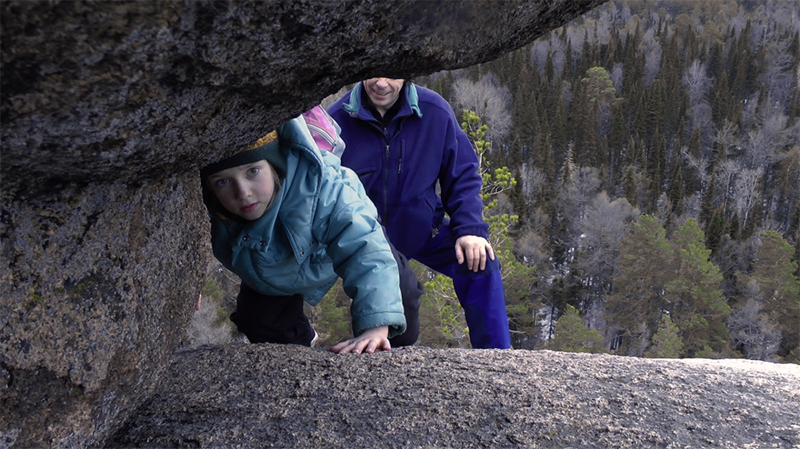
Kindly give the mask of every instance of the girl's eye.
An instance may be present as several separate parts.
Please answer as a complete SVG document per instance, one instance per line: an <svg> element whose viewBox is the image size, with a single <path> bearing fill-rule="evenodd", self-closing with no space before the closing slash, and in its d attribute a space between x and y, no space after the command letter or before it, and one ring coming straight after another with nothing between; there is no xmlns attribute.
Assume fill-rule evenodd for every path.
<svg viewBox="0 0 800 449"><path fill-rule="evenodd" d="M251 167L248 171L248 175L253 176L254 176L258 174L260 169L257 167Z"/></svg>
<svg viewBox="0 0 800 449"><path fill-rule="evenodd" d="M214 182L215 186L220 188L225 186L229 183L228 179L222 178L215 181Z"/></svg>

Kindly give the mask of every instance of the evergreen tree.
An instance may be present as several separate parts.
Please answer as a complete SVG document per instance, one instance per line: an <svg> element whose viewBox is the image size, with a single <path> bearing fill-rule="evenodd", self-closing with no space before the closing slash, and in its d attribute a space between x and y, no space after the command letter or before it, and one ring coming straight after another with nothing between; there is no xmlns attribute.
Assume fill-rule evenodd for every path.
<svg viewBox="0 0 800 449"><path fill-rule="evenodd" d="M652 142L652 139L659 128L663 126L665 122L666 86L660 78L654 81L648 92L645 106L646 116L646 134L648 142Z"/></svg>
<svg viewBox="0 0 800 449"><path fill-rule="evenodd" d="M625 172L623 183L623 195L629 203L635 207L637 207L638 203L638 190L636 180L636 175L633 166L629 165Z"/></svg>
<svg viewBox="0 0 800 449"><path fill-rule="evenodd" d="M702 146L701 133L700 128L696 126L689 140L688 145L689 154L694 158L698 160L702 158Z"/></svg>
<svg viewBox="0 0 800 449"><path fill-rule="evenodd" d="M675 259L672 246L667 240L665 230L653 216L643 215L619 245L619 274L613 279L614 291L608 297L605 305L609 331L614 335L617 342L617 352L622 355L642 356L649 343L650 337L656 332L663 310L667 310L665 296L666 286L676 269L674 265Z"/></svg>
<svg viewBox="0 0 800 449"><path fill-rule="evenodd" d="M681 202L684 197L684 186L682 172L682 166L680 162L680 157L676 156L673 166L668 197L673 207L674 212L677 216L681 214Z"/></svg>
<svg viewBox="0 0 800 449"><path fill-rule="evenodd" d="M557 154L565 154L569 143L568 132L563 102L557 101L556 113L555 113L550 132L553 151ZM558 164L558 159L555 163Z"/></svg>
<svg viewBox="0 0 800 449"><path fill-rule="evenodd" d="M630 133L627 123L624 116L624 106L621 101L612 107L613 113L612 123L610 132L608 136L608 145L611 157L611 166L615 173L616 178L620 179L622 173L617 173L622 165L622 155Z"/></svg>
<svg viewBox="0 0 800 449"><path fill-rule="evenodd" d="M730 116L734 101L731 97L727 74L724 71L721 76L715 80L712 90L712 119L715 125L719 128L723 127L725 119Z"/></svg>
<svg viewBox="0 0 800 449"><path fill-rule="evenodd" d="M583 322L577 309L570 305L566 305L566 309L564 313L558 320L556 324L555 337L547 344L547 348L552 350L570 352L578 352L601 353L606 352L603 345L603 338L600 333L594 330L590 330Z"/></svg>
<svg viewBox="0 0 800 449"><path fill-rule="evenodd" d="M796 86L792 91L789 98L790 98L788 107L787 112L788 123L795 123L800 115L800 104L798 104L798 98L800 95Z"/></svg>
<svg viewBox="0 0 800 449"><path fill-rule="evenodd" d="M654 135L650 154L648 158L648 163L649 171L652 181L650 190L654 199L657 199L661 192L662 179L664 178L664 169L666 166L666 140L664 134L661 133L659 128L657 128Z"/></svg>
<svg viewBox="0 0 800 449"><path fill-rule="evenodd" d="M747 239L753 236L758 228L758 224L762 218L763 210L763 206L761 202L756 202L752 209L751 213L747 216L743 225L741 232L741 238Z"/></svg>
<svg viewBox="0 0 800 449"><path fill-rule="evenodd" d="M724 53L723 43L719 42L716 42L712 44L708 60L707 67L709 77L713 79L717 79L723 72L723 51Z"/></svg>
<svg viewBox="0 0 800 449"><path fill-rule="evenodd" d="M800 230L796 230L794 235L795 247L794 256L793 260L796 262L800 261ZM795 276L800 279L800 263L798 263L798 267L795 272Z"/></svg>
<svg viewBox="0 0 800 449"><path fill-rule="evenodd" d="M734 99L739 100L747 98L747 86L749 43L749 39L751 27L751 23L748 18L745 28L740 34L734 45L731 49L729 58L731 62L728 76L731 81L731 86L730 90Z"/></svg>
<svg viewBox="0 0 800 449"><path fill-rule="evenodd" d="M679 333L679 329L675 325L668 314L664 313L661 318L658 329L652 339L652 344L650 348L643 356L653 358L679 358L684 353L683 349L684 345Z"/></svg>
<svg viewBox="0 0 800 449"><path fill-rule="evenodd" d="M673 241L678 269L676 277L666 284L666 300L673 319L680 330L684 343L684 356L695 357L701 354L705 356L728 356L730 352L728 340L729 333L726 324L730 309L721 292L720 285L723 279L717 266L710 261L710 251L705 246L705 236L694 219L689 219L676 230Z"/></svg>
<svg viewBox="0 0 800 449"><path fill-rule="evenodd" d="M741 221L737 212L734 211L729 221L728 232L732 239L738 241L742 241L742 235L740 223Z"/></svg>
<svg viewBox="0 0 800 449"><path fill-rule="evenodd" d="M677 34L673 34L670 38L668 43L662 53L662 57L660 69L660 79L662 79L664 84L664 118L661 126L664 134L668 136L674 135L677 129L682 113L681 104L683 100L683 95L679 95L682 90L682 77L683 67L678 46L678 38Z"/></svg>
<svg viewBox="0 0 800 449"><path fill-rule="evenodd" d="M753 270L750 277L756 281L762 294L764 311L769 317L771 322L776 323L782 333L782 337L778 355L784 357L800 345L800 281L795 274L798 268L798 260L793 258L794 248L775 231L766 231L760 234L761 245L753 262Z"/></svg>
<svg viewBox="0 0 800 449"><path fill-rule="evenodd" d="M721 209L715 207L707 225L705 245L710 251L713 256L719 249L724 231L725 225L723 217L723 213Z"/></svg>
<svg viewBox="0 0 800 449"><path fill-rule="evenodd" d="M701 200L701 210L699 216L702 225L710 226L711 216L716 213L715 209L716 185L716 170L712 168L711 176ZM723 219L720 215L719 220Z"/></svg>

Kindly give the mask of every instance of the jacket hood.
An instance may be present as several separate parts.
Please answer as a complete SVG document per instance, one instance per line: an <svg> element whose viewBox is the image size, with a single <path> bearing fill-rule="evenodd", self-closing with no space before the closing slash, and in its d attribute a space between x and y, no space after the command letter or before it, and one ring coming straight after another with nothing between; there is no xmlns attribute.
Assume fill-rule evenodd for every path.
<svg viewBox="0 0 800 449"><path fill-rule="evenodd" d="M277 129L279 148L275 151L281 159L279 164L273 164L279 174L282 186L288 178L293 178L293 170L290 174L289 159L300 157L309 159L317 166L322 164L320 155L314 151L315 147L314 141L302 116L298 116L281 126ZM245 222L241 218L227 211L215 195L202 171L201 172L201 183L203 200L210 214L224 220L239 222ZM292 149L295 150L295 156L290 155ZM296 168L297 164L293 163L292 167ZM281 195L283 187L280 192L275 193Z"/></svg>

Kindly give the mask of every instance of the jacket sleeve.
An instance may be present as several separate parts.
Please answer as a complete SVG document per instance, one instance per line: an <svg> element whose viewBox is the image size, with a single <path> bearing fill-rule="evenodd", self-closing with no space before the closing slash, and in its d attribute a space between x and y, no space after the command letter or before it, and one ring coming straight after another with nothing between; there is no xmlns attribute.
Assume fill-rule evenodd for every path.
<svg viewBox="0 0 800 449"><path fill-rule="evenodd" d="M389 338L405 332L406 324L400 292L398 268L377 218L377 211L367 197L357 176L349 169L340 167L338 159L328 153L323 155L323 159L330 164L324 167L323 182L317 214L323 219L314 221L315 232L327 246L328 255L332 259L336 273L342 278L344 290L353 301L351 309L353 332L357 337L366 329L382 326L389 326Z"/></svg>
<svg viewBox="0 0 800 449"><path fill-rule="evenodd" d="M450 217L453 231L456 239L465 235L473 235L488 238L488 225L483 218L483 203L480 195L482 184L482 180L478 171L479 165L477 156L467 135L462 131L450 108L450 114L444 126L446 134L445 144L440 171L441 196L445 210Z"/></svg>

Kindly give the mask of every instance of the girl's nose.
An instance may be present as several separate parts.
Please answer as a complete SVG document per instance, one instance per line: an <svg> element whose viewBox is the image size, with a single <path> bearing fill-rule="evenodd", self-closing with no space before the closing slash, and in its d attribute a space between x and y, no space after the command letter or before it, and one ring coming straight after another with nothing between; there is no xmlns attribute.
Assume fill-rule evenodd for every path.
<svg viewBox="0 0 800 449"><path fill-rule="evenodd" d="M250 193L250 189L248 188L246 183L238 182L237 182L235 186L236 192L238 198L246 198L248 197Z"/></svg>

